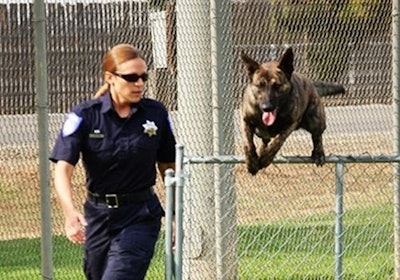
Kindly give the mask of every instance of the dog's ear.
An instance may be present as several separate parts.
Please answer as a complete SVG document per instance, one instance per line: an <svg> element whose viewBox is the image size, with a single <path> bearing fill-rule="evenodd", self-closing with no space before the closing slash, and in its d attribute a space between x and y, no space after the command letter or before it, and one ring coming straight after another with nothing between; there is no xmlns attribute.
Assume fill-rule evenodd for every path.
<svg viewBox="0 0 400 280"><path fill-rule="evenodd" d="M259 67L259 63L254 60L247 55L247 54L242 51L240 56L245 66L245 70L248 76L251 77L254 73Z"/></svg>
<svg viewBox="0 0 400 280"><path fill-rule="evenodd" d="M285 52L281 57L279 61L279 65L278 67L285 73L289 80L294 70L293 64L294 58L293 50L290 46L289 48L287 48Z"/></svg>

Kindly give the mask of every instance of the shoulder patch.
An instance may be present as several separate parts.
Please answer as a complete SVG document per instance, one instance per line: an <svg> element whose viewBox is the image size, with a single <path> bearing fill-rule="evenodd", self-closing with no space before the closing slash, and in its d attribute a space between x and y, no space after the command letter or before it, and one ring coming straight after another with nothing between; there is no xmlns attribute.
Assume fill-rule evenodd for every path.
<svg viewBox="0 0 400 280"><path fill-rule="evenodd" d="M69 136L75 132L79 126L82 120L83 119L76 114L72 112L68 114L63 126L62 133L63 137Z"/></svg>

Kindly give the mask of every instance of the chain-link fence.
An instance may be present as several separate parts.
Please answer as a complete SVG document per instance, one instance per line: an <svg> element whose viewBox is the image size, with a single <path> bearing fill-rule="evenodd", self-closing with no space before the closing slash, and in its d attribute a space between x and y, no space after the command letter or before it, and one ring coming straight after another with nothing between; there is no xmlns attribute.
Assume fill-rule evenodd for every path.
<svg viewBox="0 0 400 280"><path fill-rule="evenodd" d="M207 1L154 0L120 1L59 0L46 2L46 21L49 127L50 148L69 108L80 101L90 98L101 84L101 58L108 48L120 42L132 43L142 49L146 57L151 75L146 94L164 102L171 111L178 140L184 144L188 156L226 155L241 156L243 143L237 110L246 80L239 55L242 50L257 60L264 61L278 58L287 46L293 46L295 54L295 69L313 79L342 83L347 91L345 95L324 98L328 127L323 137L326 155L384 156L393 154L393 117L391 84L392 56L392 7L389 2L380 0L310 1L277 0ZM186 164L185 205L184 275L191 279L335 279L335 164L330 163L319 169L308 163L272 165L254 177L247 174L243 164ZM0 0L0 217L0 279L40 279L41 239L38 133L37 122L37 96L44 93L35 90L34 14L32 2L20 0ZM394 279L393 184L395 178L391 161L360 163L356 161L344 165L343 264L343 279ZM51 199L54 273L55 279L83 279L80 248L67 242L63 235L63 219L52 188ZM278 156L308 156L311 152L311 138L305 131L298 131L291 135ZM147 279L164 279L164 256L161 236ZM84 200L85 190L83 169L79 165L73 181L78 200ZM163 187L158 183L159 196L164 200Z"/></svg>
<svg viewBox="0 0 400 280"><path fill-rule="evenodd" d="M184 193L184 232L191 232L183 239L183 279L214 279L393 279L394 242L393 225L393 167L391 162L398 159L384 156L376 157L363 155L356 157L328 157L328 164L321 169L306 164L306 158L296 157L278 157L275 164L255 181L240 164L243 160L239 157L224 156L220 157L186 157ZM225 189L220 194L216 191L208 195L208 207L202 207L204 197L192 178L195 166L200 165L203 171L210 173L210 169L205 167L206 164L224 165L227 173L219 180ZM222 229L204 230L217 219L223 220ZM210 217L208 209L224 208L224 211L213 210L215 217ZM199 218L209 217L210 221L199 225ZM216 267L218 256L224 260L222 267ZM235 184L228 184L231 173L235 176ZM199 264L198 258L203 258L209 265ZM217 230L222 230L225 234L219 235ZM217 201L222 201L221 205L216 206Z"/></svg>

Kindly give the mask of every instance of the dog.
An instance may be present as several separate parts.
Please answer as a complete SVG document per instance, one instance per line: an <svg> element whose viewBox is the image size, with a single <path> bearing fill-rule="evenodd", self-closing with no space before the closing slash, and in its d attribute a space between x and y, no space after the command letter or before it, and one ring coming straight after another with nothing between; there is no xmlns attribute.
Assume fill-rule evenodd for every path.
<svg viewBox="0 0 400 280"><path fill-rule="evenodd" d="M248 172L254 175L260 170L270 165L285 141L293 131L301 128L311 133L313 145L311 157L317 166L322 166L325 162L325 156L322 138L322 134L326 128L326 119L324 107L320 97L345 93L345 88L340 84L330 83L319 81L312 81L303 75L294 71L293 63L294 59L293 49L289 46L278 60L261 63L254 60L242 51L241 59L244 64L246 73L249 78L243 94L241 108L242 128L245 140L244 149L246 164ZM254 140L254 134L262 140L257 150Z"/></svg>

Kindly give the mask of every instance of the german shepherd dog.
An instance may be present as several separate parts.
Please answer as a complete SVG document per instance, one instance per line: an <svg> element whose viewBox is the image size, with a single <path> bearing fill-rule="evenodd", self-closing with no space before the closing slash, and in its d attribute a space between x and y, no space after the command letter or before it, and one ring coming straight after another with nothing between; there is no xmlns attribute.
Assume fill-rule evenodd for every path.
<svg viewBox="0 0 400 280"><path fill-rule="evenodd" d="M320 82L314 82L302 75L294 71L293 63L294 57L292 48L288 48L278 61L273 61L262 63L255 61L242 51L241 58L245 66L245 71L248 77L248 82L243 95L241 110L242 118L242 128L245 138L244 150L248 172L254 175L261 169L271 164L275 156L283 145L288 136L294 131L301 128L311 133L313 145L313 150L311 156L317 166L322 166L325 162L325 155L323 146L322 135L326 127L326 118L323 104L320 97L325 96L345 93L344 87L339 84ZM261 146L257 149L254 140L254 135L258 136L262 141Z"/></svg>

